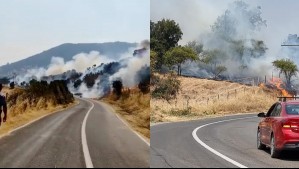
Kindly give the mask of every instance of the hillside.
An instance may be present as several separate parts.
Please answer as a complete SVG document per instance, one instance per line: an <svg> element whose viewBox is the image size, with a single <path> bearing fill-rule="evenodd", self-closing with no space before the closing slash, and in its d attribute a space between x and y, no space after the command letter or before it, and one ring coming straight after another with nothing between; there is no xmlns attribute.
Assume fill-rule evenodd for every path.
<svg viewBox="0 0 299 169"><path fill-rule="evenodd" d="M176 99L170 101L170 102L160 99L151 99L151 121L153 122L176 121L200 118L210 116L216 116L220 115L240 113L257 112L266 111L276 100L277 91L266 90L256 86L248 86L237 83L235 83L224 81L218 81L184 77L179 77L178 79L181 83L181 89Z"/></svg>
<svg viewBox="0 0 299 169"><path fill-rule="evenodd" d="M6 87L3 89L2 93L7 93L8 95L7 101L8 107L8 117L7 122L2 124L0 128L0 135L4 134L11 130L23 125L40 117L66 108L75 104L76 102L73 97L71 93L67 90L66 86L60 81L55 81L48 85L41 84L40 82L36 82L26 89L17 88L13 89L10 89Z"/></svg>
<svg viewBox="0 0 299 169"><path fill-rule="evenodd" d="M6 76L12 73L13 72L18 72L24 70L24 69L40 67L47 67L50 63L52 57L55 56L62 57L66 61L70 61L74 55L81 53L88 53L92 51L97 51L104 55L109 56L107 57L113 58L117 57L121 54L125 52L130 48L134 47L138 44L135 43L117 42L111 42L107 43L82 43L74 44L68 43L57 46L38 54L31 56L27 58L14 63L8 64L0 67L0 73L1 77Z"/></svg>

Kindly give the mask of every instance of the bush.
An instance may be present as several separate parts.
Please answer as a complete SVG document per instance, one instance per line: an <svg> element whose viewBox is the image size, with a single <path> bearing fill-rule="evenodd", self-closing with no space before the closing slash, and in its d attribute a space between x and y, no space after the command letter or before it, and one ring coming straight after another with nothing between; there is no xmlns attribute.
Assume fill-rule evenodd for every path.
<svg viewBox="0 0 299 169"><path fill-rule="evenodd" d="M154 89L152 93L152 96L153 98L164 99L168 101L172 100L170 99L175 99L180 89L180 82L175 74L172 73L165 78L161 78L154 87Z"/></svg>
<svg viewBox="0 0 299 169"><path fill-rule="evenodd" d="M100 73L91 73L86 75L85 75L83 79L84 82L88 88L92 88L94 86L95 82L98 78L100 75ZM81 86L81 83L80 84Z"/></svg>
<svg viewBox="0 0 299 169"><path fill-rule="evenodd" d="M83 80L79 79L75 81L74 84L74 88L76 88L76 89L81 86L82 82L82 81Z"/></svg>
<svg viewBox="0 0 299 169"><path fill-rule="evenodd" d="M15 88L15 84L16 83L12 82L10 84L10 89L14 89Z"/></svg>
<svg viewBox="0 0 299 169"><path fill-rule="evenodd" d="M57 80L53 81L49 84L45 81L41 81L41 82L34 80L32 80L31 79L30 84L27 89L29 96L27 97L32 98L37 98L42 97L53 98L55 103L60 104L66 104L70 103L74 101L74 98L72 94L69 90L67 86L66 81L62 80Z"/></svg>
<svg viewBox="0 0 299 169"><path fill-rule="evenodd" d="M123 85L121 80L120 80L113 81L113 85L112 83L113 89L113 93L117 95L119 97L120 97L122 93Z"/></svg>
<svg viewBox="0 0 299 169"><path fill-rule="evenodd" d="M143 94L145 94L149 93L150 89L150 76L145 77L147 78L142 79L138 85L138 87Z"/></svg>
<svg viewBox="0 0 299 169"><path fill-rule="evenodd" d="M172 109L168 112L166 113L171 115L174 116L191 116L192 115L191 108L192 107L189 107L185 109Z"/></svg>

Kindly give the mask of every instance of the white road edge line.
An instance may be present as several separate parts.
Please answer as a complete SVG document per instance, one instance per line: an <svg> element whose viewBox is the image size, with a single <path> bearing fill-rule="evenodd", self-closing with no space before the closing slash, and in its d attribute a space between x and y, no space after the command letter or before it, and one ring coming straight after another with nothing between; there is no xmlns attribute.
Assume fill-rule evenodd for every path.
<svg viewBox="0 0 299 169"><path fill-rule="evenodd" d="M134 133L143 141L150 147L150 143L144 139L141 135L132 129L127 123L128 122L126 122L117 114L116 113L117 118L123 122L130 130Z"/></svg>
<svg viewBox="0 0 299 169"><path fill-rule="evenodd" d="M150 143L137 132L134 130L132 128L123 118L119 116L111 106L105 103L101 102L102 104L103 105L111 110L116 116L121 122L122 120L123 125L124 124L135 134L150 147Z"/></svg>
<svg viewBox="0 0 299 169"><path fill-rule="evenodd" d="M254 118L256 117L247 117L245 118L240 118L225 120L215 122L206 124L199 127L193 130L192 134L194 139L201 145L206 149L213 153L214 154L225 160L230 163L240 168L249 168L244 165L240 164L240 163L235 161L228 157L222 154L214 149L210 147L201 140L198 138L197 133L198 130L207 126L219 123L227 122L231 121L242 120L247 119Z"/></svg>
<svg viewBox="0 0 299 169"><path fill-rule="evenodd" d="M87 100L84 101L87 101L92 104L92 106L89 110L85 116L84 120L82 125L81 132L82 145L83 151L86 167L87 168L94 168L91 158L89 150L87 143L86 132L86 128L87 120L89 116L90 113L94 107L94 105L91 101Z"/></svg>

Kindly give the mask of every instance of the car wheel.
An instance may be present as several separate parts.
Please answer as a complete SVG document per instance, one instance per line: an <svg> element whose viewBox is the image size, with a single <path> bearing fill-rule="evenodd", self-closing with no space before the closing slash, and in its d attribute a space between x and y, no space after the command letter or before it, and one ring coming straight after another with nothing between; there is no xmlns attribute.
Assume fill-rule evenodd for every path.
<svg viewBox="0 0 299 169"><path fill-rule="evenodd" d="M258 128L257 135L257 147L259 150L263 150L267 147L263 144L262 145L261 138L261 134L259 129Z"/></svg>
<svg viewBox="0 0 299 169"><path fill-rule="evenodd" d="M270 150L270 154L272 158L278 158L280 153L276 148L275 145L275 139L273 135L271 137Z"/></svg>

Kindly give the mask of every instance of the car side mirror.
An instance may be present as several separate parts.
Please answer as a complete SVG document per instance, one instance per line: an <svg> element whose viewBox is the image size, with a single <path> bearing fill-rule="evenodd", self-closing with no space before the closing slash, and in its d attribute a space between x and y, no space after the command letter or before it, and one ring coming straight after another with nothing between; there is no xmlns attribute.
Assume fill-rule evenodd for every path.
<svg viewBox="0 0 299 169"><path fill-rule="evenodd" d="M263 111L261 114L260 112L257 116L262 118L266 117L266 115Z"/></svg>

